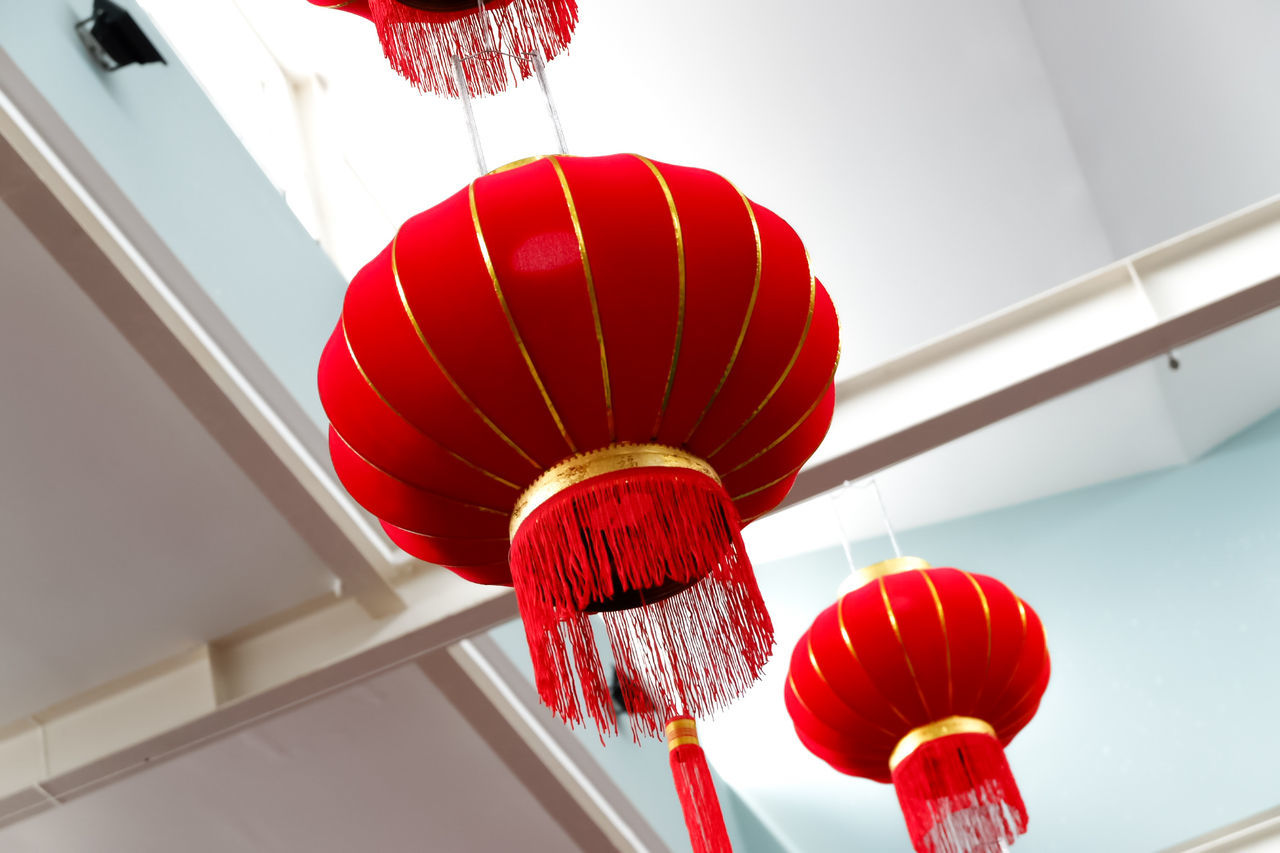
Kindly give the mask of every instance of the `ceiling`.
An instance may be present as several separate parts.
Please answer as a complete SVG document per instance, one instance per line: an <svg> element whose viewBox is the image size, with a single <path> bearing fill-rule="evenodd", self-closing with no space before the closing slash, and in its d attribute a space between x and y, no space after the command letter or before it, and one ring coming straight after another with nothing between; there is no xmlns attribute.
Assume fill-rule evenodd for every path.
<svg viewBox="0 0 1280 853"><path fill-rule="evenodd" d="M1189 157L1212 142L1214 157L1189 171L1152 166L1120 189L1114 160L1144 162L1143 145L1173 145L1150 110L1124 119L1088 112L1088 102L1112 106L1091 75L1104 71L1124 80L1129 98L1172 99L1155 70L1129 69L1108 53L1087 73L1069 61L1071 48L1088 50L1098 9L1088 6L1069 30L1041 0L965 4L845 4L780 15L767 3L657 1L638 14L633 4L584 3L573 47L548 68L572 152L629 150L717 169L797 226L840 313L843 355L838 376L847 377L1136 250L1135 234L1151 241L1172 236L1280 189L1273 161L1230 133L1209 130L1183 153ZM385 245L396 224L475 177L471 147L457 102L420 95L387 68L367 22L287 0L211 0L197 11L181 0L140 0L242 140L331 256L349 276ZM1070 396L889 471L879 481L897 524L911 527L1189 460L1275 401L1229 399L1208 412L1186 402L1202 369L1216 377L1232 368L1207 358L1170 377L1157 364L1104 387L1107 416L1092 415L1099 396ZM549 147L553 138L538 89L532 83L475 104L490 167ZM758 523L748 536L763 560L834 542L826 511L797 508ZM1175 62L1203 13L1179 3L1175 22L1155 21L1134 8L1118 24L1140 38L1151 69ZM1266 139L1272 129L1256 127L1257 104L1244 96L1219 114L1225 128L1249 127ZM1085 461L1041 451L1048 436L1076 448L1109 447ZM1221 89L1266 69L1244 62L1221 62ZM1152 438L1133 447L1118 438L1114 419ZM1238 9L1232 22L1266 28L1269 14ZM853 537L872 535L865 511L847 519ZM814 462L852 450L828 440ZM1186 93L1188 112L1209 96L1200 87ZM241 61L229 68L222 58L233 47Z"/></svg>
<svg viewBox="0 0 1280 853"><path fill-rule="evenodd" d="M658 158L715 167L798 226L842 311L846 375L1111 260L1116 255L1074 146L1019 4L859 4L786 16L772 4L651 2L589 4L572 54L553 65L551 78L574 152L639 149ZM9 210L0 204L0 401L20 401L0 413L0 577L0 723L33 714L51 703L330 592L333 579L321 559ZM571 840L417 667L404 667L300 707L0 831L0 846L18 851L191 850L572 849ZM277 186L348 274L383 245L395 223L457 188L476 172L456 105L419 97L386 71L362 22L291 0L209 0L194 15L184 0L144 0ZM1184 349L1176 374L1162 361L1143 365L897 466L876 478L899 531L1191 460L1280 405L1272 364L1280 317L1265 316ZM505 100L480 103L479 116L492 165L550 146L536 90L526 86ZM759 564L839 541L830 498L766 518L748 533ZM868 490L856 486L834 505L851 540L879 536L879 515ZM495 801L510 819L490 820Z"/></svg>
<svg viewBox="0 0 1280 853"><path fill-rule="evenodd" d="M549 77L573 154L639 151L653 158L715 169L796 226L841 314L844 376L1108 262L1114 258L1019 4L815 4L797 16L766 2L656 0L647 4L584 2L572 49L549 66ZM354 16L305 7L300 0L212 0L195 7L183 0L141 0L259 162L348 276L388 243L395 224L455 192L477 174L460 107L455 101L422 96L387 69L370 26ZM477 118L491 167L552 148L554 138L537 87L529 84L501 97L477 100Z"/></svg>
<svg viewBox="0 0 1280 853"><path fill-rule="evenodd" d="M0 305L0 492L0 573L6 593L0 597L0 722L27 716L63 699L330 592L333 579L312 549L11 211L0 202L0 257L4 258Z"/></svg>
<svg viewBox="0 0 1280 853"><path fill-rule="evenodd" d="M174 853L226 853L233 850L271 853L429 850L440 853L507 850L553 853L581 849L418 666L406 665L285 713L0 831L0 847L11 853Z"/></svg>
<svg viewBox="0 0 1280 853"><path fill-rule="evenodd" d="M1052 632L1055 675L1045 707L1010 753L1033 815L1032 832L1015 850L1155 850L1273 805L1278 792L1270 768L1280 740L1244 734L1214 721L1235 720L1248 729L1274 711L1269 687L1248 674L1268 666L1277 640L1269 615L1276 600L1273 455L1257 448L1258 473L1246 471L1253 426L1264 420L1275 448L1280 379L1272 369L1280 342L1280 310L1274 310L1181 348L1175 372L1164 359L1142 364L898 464L875 477L903 552L999 577L1033 602ZM838 545L843 525L855 566L892 556L875 493L865 482L769 516L748 529L745 536L777 633L778 647L759 684L700 728L712 765L788 850L823 850L832 837L856 837L867 850L907 849L892 789L838 775L799 745L781 700L791 651L818 611L832 602L850 569ZM643 778L645 757L610 742L595 757L622 778ZM494 633L512 659L528 660L520 630ZM1103 828L1095 838L1078 817L1082 808ZM1195 749L1168 748L1194 729ZM1240 741L1256 744L1256 758Z"/></svg>
<svg viewBox="0 0 1280 853"><path fill-rule="evenodd" d="M1280 739L1260 735L1274 715L1274 686L1253 674L1274 666L1277 588L1275 467L1280 447L1280 380L1272 369L1280 342L1280 312L1273 311L1183 349L1176 374L1160 361L1139 366L897 466L879 477L903 552L997 577L1033 603L1048 627L1055 671L1041 712L1008 753L1031 813L1030 834L1012 849L1032 851L1126 851L1159 849L1273 806L1280 794L1272 773ZM833 502L821 497L808 515L770 518L792 538L825 549L771 560L750 540L758 576L776 626L780 650L750 693L704 729L707 748L718 770L800 851L840 833L858 837L868 849L905 849L891 789L836 775L785 734L791 726L781 702L790 652L820 609L833 603L849 568L838 547ZM852 537L852 562L861 566L892 556L871 491L857 488L838 504ZM1196 850L1237 850L1223 832Z"/></svg>
<svg viewBox="0 0 1280 853"><path fill-rule="evenodd" d="M1001 421L878 473L874 479L893 527L899 532L1029 501L1144 472L1191 462L1280 407L1280 379L1263 366L1275 363L1280 330L1280 311L1273 310L1177 350L1178 370L1172 370L1166 357L1140 365ZM755 562L762 563L834 546L844 533L852 542L884 535L884 524L870 481L861 481L834 495L824 495L762 518L744 532Z"/></svg>

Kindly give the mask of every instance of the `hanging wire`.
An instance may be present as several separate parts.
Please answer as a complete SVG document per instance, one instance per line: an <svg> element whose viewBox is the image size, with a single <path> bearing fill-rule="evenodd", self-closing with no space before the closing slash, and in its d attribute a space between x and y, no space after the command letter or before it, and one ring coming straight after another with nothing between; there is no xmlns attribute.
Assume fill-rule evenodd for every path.
<svg viewBox="0 0 1280 853"><path fill-rule="evenodd" d="M463 64L463 58L456 55L452 57L455 79L459 89L465 117L477 165L480 175L486 175L488 170L471 99L469 88Z"/></svg>
<svg viewBox="0 0 1280 853"><path fill-rule="evenodd" d="M486 0L477 0L478 13L480 17L482 29L481 35L482 47L481 54L487 54L502 53L500 45L495 44L493 32L488 11L486 9Z"/></svg>
<svg viewBox="0 0 1280 853"><path fill-rule="evenodd" d="M901 557L902 553L880 489L876 480L873 478L856 484L846 480L840 488L831 495L831 504L840 537L842 549L851 574L839 587L841 595L862 583L858 565L855 563L851 547L851 535L845 524L840 502L853 487L869 488L873 491L879 510L883 525L889 539L895 557Z"/></svg>
<svg viewBox="0 0 1280 853"><path fill-rule="evenodd" d="M841 535L841 544L850 572L856 572L857 568L854 562L851 549L850 536L845 526L840 508L840 500L848 491L851 486L850 481L845 481L840 489L832 494L831 503L837 526Z"/></svg>
<svg viewBox="0 0 1280 853"><path fill-rule="evenodd" d="M551 92L545 69L545 60L538 51L516 54L505 51L495 42L486 7L486 0L477 0L477 8L482 24L482 49L474 54L452 57L455 80L459 90L468 129L479 173L483 176L489 172L483 149L465 71L465 62L497 56L506 57L520 63L531 63L545 101L547 112L554 129L559 154L568 154L566 138L558 110Z"/></svg>
<svg viewBox="0 0 1280 853"><path fill-rule="evenodd" d="M560 154L569 154L565 135L559 114L548 83L545 71L545 62L542 56L536 52L530 54L539 84L544 96L549 116L553 125Z"/></svg>
<svg viewBox="0 0 1280 853"><path fill-rule="evenodd" d="M901 557L902 553L886 508L880 489L876 480L873 477L870 481L870 485L874 492L881 516L882 521L888 536L895 557Z"/></svg>

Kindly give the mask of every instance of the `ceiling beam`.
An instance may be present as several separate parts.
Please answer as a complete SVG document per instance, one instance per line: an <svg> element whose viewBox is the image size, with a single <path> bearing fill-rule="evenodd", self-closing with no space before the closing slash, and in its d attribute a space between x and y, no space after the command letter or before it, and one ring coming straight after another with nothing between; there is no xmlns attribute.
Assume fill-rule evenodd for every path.
<svg viewBox="0 0 1280 853"><path fill-rule="evenodd" d="M345 493L330 470L323 433L217 307L206 292L8 56L0 54L0 197L240 468L318 554L343 587L375 616L403 609L393 587L394 575L410 565Z"/></svg>
<svg viewBox="0 0 1280 853"><path fill-rule="evenodd" d="M784 507L872 474L1037 405L1271 309L1280 306L1280 198L1274 198L1053 289L839 383L834 420L826 441L799 475Z"/></svg>
<svg viewBox="0 0 1280 853"><path fill-rule="evenodd" d="M395 588L405 607L394 614L375 616L352 598L322 599L63 701L0 730L0 827L87 794L106 784L326 694L417 659L517 616L514 596L503 588L477 586L435 569L402 579Z"/></svg>
<svg viewBox="0 0 1280 853"><path fill-rule="evenodd" d="M561 721L540 705L535 690L487 635L458 643L446 652L421 658L418 664L466 720L467 719L512 772L584 851L615 850L630 853L669 853L669 849L643 815Z"/></svg>
<svg viewBox="0 0 1280 853"><path fill-rule="evenodd" d="M1166 849L1160 853L1262 853L1276 850L1280 840L1280 807L1276 807Z"/></svg>
<svg viewBox="0 0 1280 853"><path fill-rule="evenodd" d="M235 462L307 542L338 581L334 596L303 604L184 654L81 693L0 729L0 826L77 798L129 774L315 698L430 653L517 616L510 590L468 584L445 570L410 559L393 546L341 488L328 463L324 435L87 150L5 53L0 49L0 197Z"/></svg>

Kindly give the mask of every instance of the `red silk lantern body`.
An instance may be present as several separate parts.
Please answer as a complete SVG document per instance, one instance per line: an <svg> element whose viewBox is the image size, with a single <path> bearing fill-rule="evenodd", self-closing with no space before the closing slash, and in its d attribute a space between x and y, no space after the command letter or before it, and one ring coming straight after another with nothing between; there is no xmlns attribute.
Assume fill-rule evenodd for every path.
<svg viewBox="0 0 1280 853"><path fill-rule="evenodd" d="M353 13L374 22L387 59L396 71L424 91L456 97L460 95L454 72L453 57L471 58L463 65L471 95L493 94L534 73L534 63L527 58L534 53L548 61L568 48L578 16L576 0L486 0L482 15L477 2L467 0L307 0L314 5Z"/></svg>
<svg viewBox="0 0 1280 853"><path fill-rule="evenodd" d="M414 555L452 568L471 581L515 585L544 702L571 723L590 715L602 729L613 727L612 705L586 614L601 611L620 671L651 698L630 708L633 720L656 734L673 715L701 715L725 703L757 678L773 636L741 542L739 525L775 507L830 425L839 333L830 299L811 273L801 241L785 223L710 172L617 155L591 158L547 157L491 174L403 225L391 245L354 277L339 324L322 357L320 381L336 471L355 499L381 519L392 540Z"/></svg>
<svg viewBox="0 0 1280 853"><path fill-rule="evenodd" d="M1050 666L1043 626L1034 611L998 580L950 568L902 570L877 577L851 591L817 617L793 651L785 700L801 741L812 752L842 772L896 785L915 849L924 853L964 853L997 849L998 842L1011 843L1026 827L1026 812L1002 750L1033 717L1049 680ZM898 568L914 557L889 562L887 570Z"/></svg>

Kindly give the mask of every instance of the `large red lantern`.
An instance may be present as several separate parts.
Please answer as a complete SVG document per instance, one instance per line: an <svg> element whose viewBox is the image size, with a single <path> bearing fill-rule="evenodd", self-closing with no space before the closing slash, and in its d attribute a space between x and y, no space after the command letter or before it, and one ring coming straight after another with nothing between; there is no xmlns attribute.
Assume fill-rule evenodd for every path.
<svg viewBox="0 0 1280 853"><path fill-rule="evenodd" d="M772 629L741 541L740 526L776 506L828 429L839 332L832 303L812 273L801 241L786 223L712 172L660 164L636 155L536 158L481 178L446 201L404 223L392 243L354 278L320 368L321 396L330 419L332 460L343 483L404 549L479 583L515 585L543 702L572 724L590 717L604 731L615 726L610 696L588 615L601 613L634 724L655 735L673 717L703 715L735 697L757 678L772 646Z"/></svg>
<svg viewBox="0 0 1280 853"><path fill-rule="evenodd" d="M454 57L470 60L462 65L471 94L494 94L507 88L514 81L534 73L534 59L550 60L565 50L571 40L578 16L576 0L439 0L307 0L314 5L353 13L373 21L390 66L422 90L456 97L461 94L455 74Z"/></svg>
<svg viewBox="0 0 1280 853"><path fill-rule="evenodd" d="M895 784L914 848L922 853L973 853L999 850L1026 830L1027 813L1002 750L1035 714L1049 679L1050 666L1043 626L1034 611L1000 581L950 568L930 568L925 561L906 556L862 570L862 583L820 614L793 651L785 700L800 739L808 749L843 773Z"/></svg>

